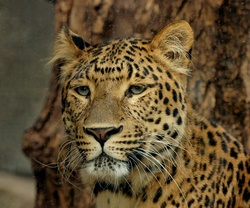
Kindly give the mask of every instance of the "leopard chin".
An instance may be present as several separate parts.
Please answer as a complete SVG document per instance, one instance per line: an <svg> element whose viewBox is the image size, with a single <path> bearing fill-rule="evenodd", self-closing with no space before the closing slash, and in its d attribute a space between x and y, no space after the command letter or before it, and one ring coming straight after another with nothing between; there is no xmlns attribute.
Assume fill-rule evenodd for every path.
<svg viewBox="0 0 250 208"><path fill-rule="evenodd" d="M121 161L116 159L109 156L105 153L103 153L99 155L99 156L92 160L87 162L84 166L82 170L82 175L85 176L86 174L98 180L100 179L103 180L109 180L107 181L113 180L117 181L129 174L129 166L127 162Z"/></svg>

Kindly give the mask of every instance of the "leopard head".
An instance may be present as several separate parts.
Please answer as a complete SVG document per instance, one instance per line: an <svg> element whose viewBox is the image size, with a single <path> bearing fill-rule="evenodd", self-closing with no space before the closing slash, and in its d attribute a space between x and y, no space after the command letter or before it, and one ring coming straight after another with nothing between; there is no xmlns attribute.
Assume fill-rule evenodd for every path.
<svg viewBox="0 0 250 208"><path fill-rule="evenodd" d="M78 168L84 177L88 176L97 179L117 181L126 177L134 171L151 172L160 171L163 160L171 158L185 136L186 120L186 104L185 100L186 82L186 77L189 72L188 65L190 61L190 52L193 41L193 33L188 23L184 21L178 21L164 27L152 40L147 40L132 38L114 40L97 46L92 46L71 31L64 29L60 34L57 42L53 61L60 67L60 83L62 87L62 117L68 137L68 143L63 147L68 147L66 155L70 165Z"/></svg>

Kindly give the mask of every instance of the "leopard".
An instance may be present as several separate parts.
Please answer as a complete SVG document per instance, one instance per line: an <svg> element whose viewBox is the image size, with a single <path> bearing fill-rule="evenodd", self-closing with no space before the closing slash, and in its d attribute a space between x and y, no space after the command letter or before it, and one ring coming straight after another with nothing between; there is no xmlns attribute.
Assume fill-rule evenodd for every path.
<svg viewBox="0 0 250 208"><path fill-rule="evenodd" d="M190 65L192 57L191 52L194 40L194 33L189 23L183 20L171 22L166 26L151 39L146 39L133 37L113 39L96 45L89 44L81 37L66 27L59 33L52 62L56 65L59 70L58 82L61 87L62 119L67 137L66 141L62 147L65 156L60 161L70 172L77 171L80 176L80 182L90 187L94 208L144 208L211 207L250 208L250 157L241 143L218 124L203 117L194 110L188 95L187 84L191 71Z"/></svg>

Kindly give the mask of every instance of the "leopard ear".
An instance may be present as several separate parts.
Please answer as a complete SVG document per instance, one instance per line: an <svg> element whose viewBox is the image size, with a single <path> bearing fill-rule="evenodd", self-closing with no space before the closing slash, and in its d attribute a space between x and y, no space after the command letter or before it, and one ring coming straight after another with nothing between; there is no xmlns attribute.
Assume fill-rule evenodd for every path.
<svg viewBox="0 0 250 208"><path fill-rule="evenodd" d="M66 60L66 62L74 60L80 56L86 48L90 46L90 44L86 42L80 37L71 31L66 27L64 27L61 31L58 36L58 38L55 44L55 52L53 60L61 60L65 62Z"/></svg>
<svg viewBox="0 0 250 208"><path fill-rule="evenodd" d="M190 26L186 21L180 20L182 21L176 21L164 27L153 39L151 43L151 47L153 52L154 57L163 64L166 64L166 60L169 63L181 73L187 74L188 70L187 68L191 58L190 54L192 46L194 39L193 31Z"/></svg>
<svg viewBox="0 0 250 208"><path fill-rule="evenodd" d="M86 42L80 37L71 31L66 27L64 27L59 34L57 39L55 43L54 56L50 62L51 63L58 66L60 69L60 83L64 82L66 78L70 75L71 71L70 67L66 66L66 64L73 63L73 62L78 60L80 56L84 56L85 50L89 47L91 47L89 43Z"/></svg>

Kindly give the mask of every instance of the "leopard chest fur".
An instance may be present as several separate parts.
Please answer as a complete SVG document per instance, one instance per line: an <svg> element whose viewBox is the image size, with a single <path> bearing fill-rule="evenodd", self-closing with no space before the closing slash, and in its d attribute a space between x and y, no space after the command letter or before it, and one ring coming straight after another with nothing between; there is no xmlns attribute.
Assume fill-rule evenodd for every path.
<svg viewBox="0 0 250 208"><path fill-rule="evenodd" d="M106 190L98 194L98 196L95 201L96 203L96 208L122 208L126 207L127 208L133 208L137 207L136 204L136 199L133 197L127 196L126 194L120 193L115 193L111 191Z"/></svg>

